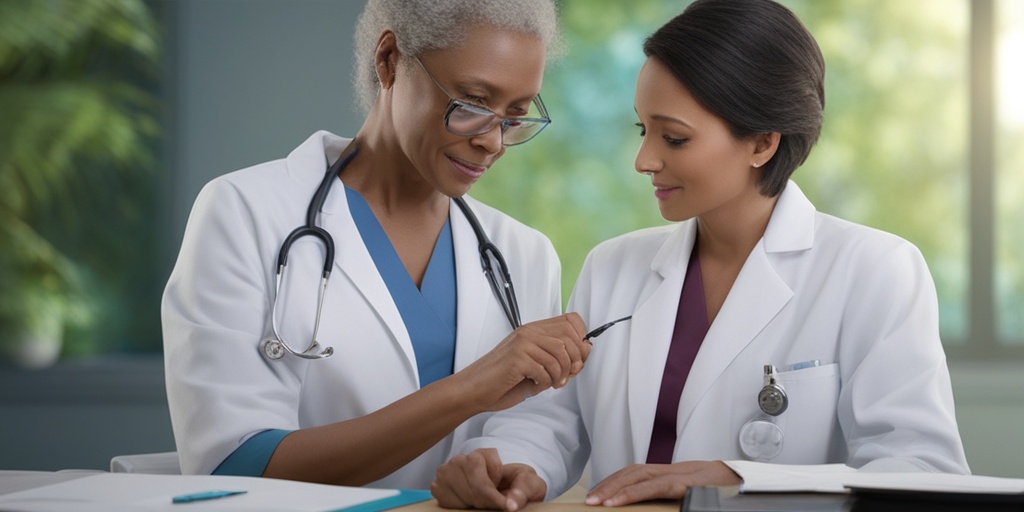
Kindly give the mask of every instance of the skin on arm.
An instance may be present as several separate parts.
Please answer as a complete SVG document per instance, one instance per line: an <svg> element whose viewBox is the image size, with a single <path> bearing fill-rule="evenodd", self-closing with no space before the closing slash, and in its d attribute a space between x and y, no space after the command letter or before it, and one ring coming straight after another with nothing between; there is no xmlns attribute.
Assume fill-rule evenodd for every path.
<svg viewBox="0 0 1024 512"><path fill-rule="evenodd" d="M560 388L581 371L591 346L582 340L586 330L582 320L575 312L557 317L526 324L513 332L487 354L456 374L433 383L379 410L358 418L292 432L280 442L262 476L342 485L359 486L378 480L407 464L449 434L460 424L475 414L508 408L550 387Z"/></svg>

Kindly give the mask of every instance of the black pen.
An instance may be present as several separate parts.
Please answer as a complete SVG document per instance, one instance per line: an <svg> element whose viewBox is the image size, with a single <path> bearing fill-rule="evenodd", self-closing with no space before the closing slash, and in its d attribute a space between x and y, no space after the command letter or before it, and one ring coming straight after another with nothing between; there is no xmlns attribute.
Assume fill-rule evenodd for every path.
<svg viewBox="0 0 1024 512"><path fill-rule="evenodd" d="M607 323L591 331L584 336L583 340L587 341L598 336L604 332L609 328L618 323L632 318L632 316L630 315Z"/></svg>

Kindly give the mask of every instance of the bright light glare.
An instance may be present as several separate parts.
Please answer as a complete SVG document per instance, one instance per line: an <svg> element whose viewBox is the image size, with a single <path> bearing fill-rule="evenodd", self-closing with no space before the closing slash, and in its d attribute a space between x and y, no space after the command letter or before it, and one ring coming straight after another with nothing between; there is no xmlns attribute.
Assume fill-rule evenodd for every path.
<svg viewBox="0 0 1024 512"><path fill-rule="evenodd" d="M1019 128L1024 126L1024 27L1018 26L1011 31L1004 32L999 39L998 48L998 101L997 108L1001 122L1010 127Z"/></svg>

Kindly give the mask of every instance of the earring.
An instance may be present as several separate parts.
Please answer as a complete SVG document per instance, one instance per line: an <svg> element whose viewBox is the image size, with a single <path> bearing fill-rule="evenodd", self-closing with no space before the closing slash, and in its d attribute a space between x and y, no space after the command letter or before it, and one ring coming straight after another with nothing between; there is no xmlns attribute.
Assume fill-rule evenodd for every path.
<svg viewBox="0 0 1024 512"><path fill-rule="evenodd" d="M762 165L760 164L762 163L756 162L752 164L754 166L752 167L758 168Z"/></svg>

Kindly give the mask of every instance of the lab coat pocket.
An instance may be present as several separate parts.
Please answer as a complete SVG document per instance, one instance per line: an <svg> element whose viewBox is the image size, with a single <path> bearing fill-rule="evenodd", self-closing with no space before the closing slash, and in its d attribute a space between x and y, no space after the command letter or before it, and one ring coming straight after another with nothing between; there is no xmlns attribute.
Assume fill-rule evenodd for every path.
<svg viewBox="0 0 1024 512"><path fill-rule="evenodd" d="M839 363L835 363L796 370L777 373L778 381L784 389L788 398L788 406L785 412L777 418L777 424L784 433L783 451L771 462L786 463L813 464L825 463L833 438L839 434L836 412L840 381Z"/></svg>

